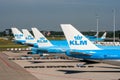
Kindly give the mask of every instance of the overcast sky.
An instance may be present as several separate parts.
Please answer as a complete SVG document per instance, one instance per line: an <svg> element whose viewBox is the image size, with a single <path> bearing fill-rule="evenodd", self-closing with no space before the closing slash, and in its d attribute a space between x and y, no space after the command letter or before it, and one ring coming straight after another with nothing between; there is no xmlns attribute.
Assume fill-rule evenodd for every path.
<svg viewBox="0 0 120 80"><path fill-rule="evenodd" d="M2 31L5 29L12 28L10 27L14 26L20 29L24 28L31 29L31 27L36 27L40 30L44 30L51 31L49 30L56 31L61 31L60 24L67 23L67 24L71 24L77 28L78 30L83 31L96 30L96 15L99 15L99 31L104 31L113 30L113 14L112 10L115 9L116 11L116 30L120 30L120 0L0 0L0 31Z"/></svg>

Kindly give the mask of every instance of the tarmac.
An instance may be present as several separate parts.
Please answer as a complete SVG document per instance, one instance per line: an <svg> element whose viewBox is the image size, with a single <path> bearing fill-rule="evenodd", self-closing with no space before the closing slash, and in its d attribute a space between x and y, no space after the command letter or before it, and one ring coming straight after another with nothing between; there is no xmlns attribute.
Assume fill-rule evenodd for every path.
<svg viewBox="0 0 120 80"><path fill-rule="evenodd" d="M0 80L40 80L38 79L31 74L29 73L31 72L29 72L23 68L21 67L17 64L12 61L8 60L8 56L6 54L2 53L0 53Z"/></svg>
<svg viewBox="0 0 120 80"><path fill-rule="evenodd" d="M93 64L82 66L77 66L78 64L80 65L84 64L83 62L79 62L78 60L58 59L36 59L36 60L32 58L33 59L25 59L23 60L17 59L18 58L24 55L26 55L27 52L23 52L15 53L8 51L10 52L5 51L7 52L1 52L0 55L0 80L120 80L120 67L118 66L114 66L106 64L101 63ZM12 58L12 57L16 58L15 60L11 60L8 58Z"/></svg>

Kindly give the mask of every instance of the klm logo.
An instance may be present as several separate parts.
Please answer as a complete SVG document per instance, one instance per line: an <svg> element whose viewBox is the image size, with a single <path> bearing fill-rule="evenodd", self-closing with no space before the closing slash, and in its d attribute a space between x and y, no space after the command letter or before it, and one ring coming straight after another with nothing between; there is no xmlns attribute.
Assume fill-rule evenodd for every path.
<svg viewBox="0 0 120 80"><path fill-rule="evenodd" d="M71 40L69 41L70 45L87 45L87 40L82 40L82 36L78 35L76 36L74 36L74 40Z"/></svg>
<svg viewBox="0 0 120 80"><path fill-rule="evenodd" d="M48 41L43 37L42 37L38 40L36 41L39 43L47 43Z"/></svg>
<svg viewBox="0 0 120 80"><path fill-rule="evenodd" d="M34 38L30 35L29 35L25 38L28 40L33 40Z"/></svg>
<svg viewBox="0 0 120 80"><path fill-rule="evenodd" d="M15 34L14 36L19 39L20 39L24 36L21 34Z"/></svg>

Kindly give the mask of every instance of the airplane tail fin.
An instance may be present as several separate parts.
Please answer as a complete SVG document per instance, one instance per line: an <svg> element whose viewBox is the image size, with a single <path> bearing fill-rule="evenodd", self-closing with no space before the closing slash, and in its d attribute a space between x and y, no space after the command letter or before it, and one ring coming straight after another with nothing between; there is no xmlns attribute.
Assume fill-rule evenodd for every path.
<svg viewBox="0 0 120 80"><path fill-rule="evenodd" d="M82 34L70 24L61 24L61 27L67 40L68 44L71 49L84 50L98 50L100 49L96 46Z"/></svg>
<svg viewBox="0 0 120 80"><path fill-rule="evenodd" d="M23 44L25 42L25 38L22 32L20 31L16 28L11 28L13 34L15 38L14 38L16 42L18 42L19 44L19 42Z"/></svg>
<svg viewBox="0 0 120 80"><path fill-rule="evenodd" d="M49 40L36 28L32 28L32 31L36 40L37 40L39 48L40 47L46 47L53 46Z"/></svg>
<svg viewBox="0 0 120 80"><path fill-rule="evenodd" d="M106 38L107 32L105 32L101 38L104 39Z"/></svg>
<svg viewBox="0 0 120 80"><path fill-rule="evenodd" d="M27 45L28 44L33 44L38 42L35 40L35 39L27 29L22 29L22 31L25 37Z"/></svg>
<svg viewBox="0 0 120 80"><path fill-rule="evenodd" d="M98 31L94 36L97 37L99 33Z"/></svg>

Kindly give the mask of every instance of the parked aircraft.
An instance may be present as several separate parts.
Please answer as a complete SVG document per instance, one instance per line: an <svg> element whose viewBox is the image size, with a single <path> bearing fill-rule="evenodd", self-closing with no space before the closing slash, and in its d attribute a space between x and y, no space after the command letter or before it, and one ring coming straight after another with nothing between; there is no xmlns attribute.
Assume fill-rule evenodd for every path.
<svg viewBox="0 0 120 80"><path fill-rule="evenodd" d="M50 41L46 38L44 37L46 36L42 35L42 32L41 34L37 28L34 28L32 29L36 31L33 31L34 35L36 35L35 38L32 36L30 32L26 29L22 29L22 32L21 32L16 28L11 28L15 38L15 42L23 45L27 45L31 47L32 47L31 50L32 51L27 53L32 54L41 54L41 55L46 52L47 53L58 53L56 52L62 53L66 51L69 47L66 40L52 40ZM113 47L113 46L107 46L97 45L98 47L106 49L113 49ZM114 49L116 49L120 48L120 46L115 46L117 47L114 47ZM46 41L47 41L47 43L43 43ZM44 40L39 40L42 39ZM54 48L55 47L57 48Z"/></svg>
<svg viewBox="0 0 120 80"><path fill-rule="evenodd" d="M70 48L70 49L65 52L66 55L71 57L80 58L85 60L89 60L93 61L102 62L118 66L120 66L120 50L114 49L104 49L100 48L95 45L82 34L70 24L61 24L61 27L67 40L68 44Z"/></svg>
<svg viewBox="0 0 120 80"><path fill-rule="evenodd" d="M100 37L96 37L98 36L98 33L95 34L97 35L91 36L84 36L87 38L91 41L93 42L102 41L106 39L107 32L103 32L105 33Z"/></svg>

